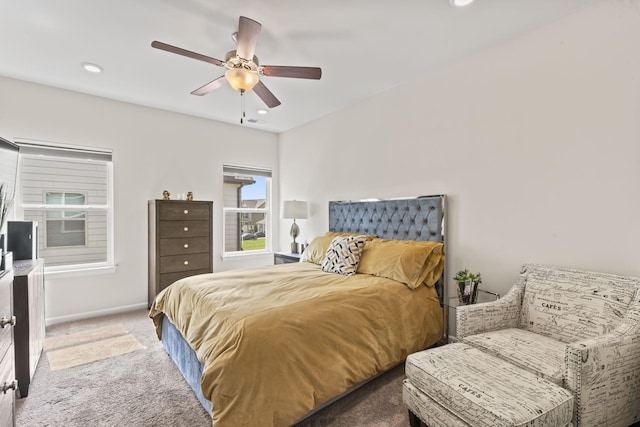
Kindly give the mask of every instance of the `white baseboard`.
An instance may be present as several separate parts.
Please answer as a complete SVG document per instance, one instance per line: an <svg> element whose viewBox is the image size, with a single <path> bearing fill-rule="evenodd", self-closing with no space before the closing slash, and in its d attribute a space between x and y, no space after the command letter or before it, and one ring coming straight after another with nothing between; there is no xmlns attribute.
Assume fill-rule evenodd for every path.
<svg viewBox="0 0 640 427"><path fill-rule="evenodd" d="M116 314L147 308L147 303L141 303L132 305L88 312L79 313L71 315L48 318L45 319L45 326L68 322Z"/></svg>

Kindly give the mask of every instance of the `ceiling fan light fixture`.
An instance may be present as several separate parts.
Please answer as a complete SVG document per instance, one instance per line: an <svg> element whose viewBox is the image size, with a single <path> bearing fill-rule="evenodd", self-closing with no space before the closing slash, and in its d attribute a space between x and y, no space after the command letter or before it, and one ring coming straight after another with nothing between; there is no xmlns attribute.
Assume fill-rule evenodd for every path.
<svg viewBox="0 0 640 427"><path fill-rule="evenodd" d="M230 68L225 73L225 77L228 81L232 88L237 91L246 92L250 91L258 82L259 78L257 74L249 70L242 68Z"/></svg>

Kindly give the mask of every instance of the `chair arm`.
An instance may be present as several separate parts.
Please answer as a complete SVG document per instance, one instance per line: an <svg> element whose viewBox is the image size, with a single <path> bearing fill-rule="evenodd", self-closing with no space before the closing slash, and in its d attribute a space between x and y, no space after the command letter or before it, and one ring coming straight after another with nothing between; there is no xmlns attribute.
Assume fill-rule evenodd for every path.
<svg viewBox="0 0 640 427"><path fill-rule="evenodd" d="M640 417L640 395L637 391L640 387L640 291L637 291L621 324L610 333L594 338L567 344L565 356L564 387L575 394L574 419L575 426L605 425L610 426L626 426L638 421Z"/></svg>
<svg viewBox="0 0 640 427"><path fill-rule="evenodd" d="M519 320L525 285L524 279L520 279L508 292L504 297L492 302L459 306L456 310L456 339L463 340L468 336L500 329L517 327Z"/></svg>

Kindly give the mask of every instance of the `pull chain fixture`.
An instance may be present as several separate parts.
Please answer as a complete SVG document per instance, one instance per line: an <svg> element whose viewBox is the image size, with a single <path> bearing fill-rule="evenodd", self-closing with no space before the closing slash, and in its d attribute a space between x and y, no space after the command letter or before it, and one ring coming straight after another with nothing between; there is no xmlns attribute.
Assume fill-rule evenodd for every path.
<svg viewBox="0 0 640 427"><path fill-rule="evenodd" d="M245 91L244 90L240 90L241 102L241 109L240 124L243 124L245 116L245 102L244 95Z"/></svg>

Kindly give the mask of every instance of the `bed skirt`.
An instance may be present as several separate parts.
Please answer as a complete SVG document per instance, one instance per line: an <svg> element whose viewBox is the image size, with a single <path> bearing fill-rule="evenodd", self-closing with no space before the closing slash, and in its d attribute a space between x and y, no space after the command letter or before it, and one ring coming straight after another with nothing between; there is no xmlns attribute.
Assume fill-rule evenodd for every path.
<svg viewBox="0 0 640 427"><path fill-rule="evenodd" d="M170 322L166 316L163 316L162 331L162 345L170 356L194 392L203 407L211 416L211 402L205 398L202 392L200 383L203 370L203 364L197 358L195 351L189 346L175 326Z"/></svg>

